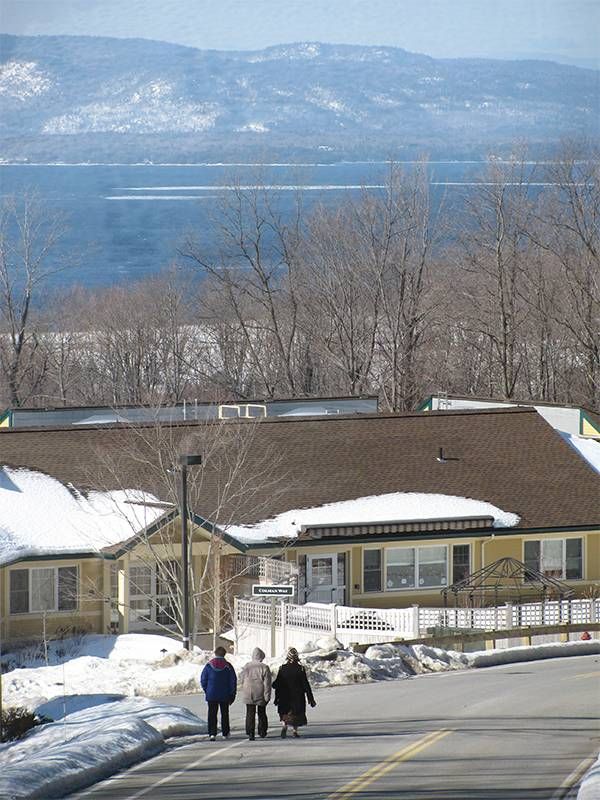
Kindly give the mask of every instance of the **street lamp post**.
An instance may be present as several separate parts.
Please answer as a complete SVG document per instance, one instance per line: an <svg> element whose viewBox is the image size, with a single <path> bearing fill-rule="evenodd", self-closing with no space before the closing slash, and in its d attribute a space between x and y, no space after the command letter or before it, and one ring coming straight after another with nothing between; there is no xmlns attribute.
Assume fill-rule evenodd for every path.
<svg viewBox="0 0 600 800"><path fill-rule="evenodd" d="M202 455L180 455L179 462L181 481L181 494L180 499L181 507L182 537L182 612L183 648L190 651L190 613L189 580L189 547L187 489L187 468L191 466L200 465L202 461Z"/></svg>

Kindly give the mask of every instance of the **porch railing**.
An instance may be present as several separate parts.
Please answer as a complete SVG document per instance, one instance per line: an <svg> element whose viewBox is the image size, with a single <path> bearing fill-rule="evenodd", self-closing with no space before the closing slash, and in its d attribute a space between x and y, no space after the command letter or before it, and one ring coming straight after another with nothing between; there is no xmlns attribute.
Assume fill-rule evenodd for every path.
<svg viewBox="0 0 600 800"><path fill-rule="evenodd" d="M262 583L288 583L294 579L298 571L296 565L288 562L261 556L230 555L223 563L228 577L247 577Z"/></svg>

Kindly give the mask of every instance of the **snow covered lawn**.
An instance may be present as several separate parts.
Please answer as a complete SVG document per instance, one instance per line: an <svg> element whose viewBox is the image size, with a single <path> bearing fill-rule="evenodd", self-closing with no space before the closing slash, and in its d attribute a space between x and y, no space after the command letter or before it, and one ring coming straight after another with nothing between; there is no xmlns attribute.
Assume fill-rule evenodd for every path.
<svg viewBox="0 0 600 800"><path fill-rule="evenodd" d="M34 666L25 655L3 656L3 662L23 666L4 673L2 680L4 704L12 706L21 705L54 716L44 708L48 701L59 699L66 704L67 713L81 707L82 698L105 696L136 696L155 697L199 692L199 677L202 667L213 654L197 650L191 654L183 651L178 640L158 635L128 634L119 636L91 635L65 642L53 643L49 653L49 666ZM364 654L345 650L336 640L326 637L305 646L302 658L316 687L404 678L418 673L482 667L545 658L600 653L600 641L557 643L469 653L464 654L423 645L382 644L369 647ZM248 655L227 655L238 672L249 659ZM266 661L275 671L284 659L280 656Z"/></svg>
<svg viewBox="0 0 600 800"><path fill-rule="evenodd" d="M119 636L93 635L52 643L49 652L49 667L27 658L27 653L2 656L4 662L21 668L11 670L3 675L3 698L6 705L21 705L34 709L51 699L64 696L104 694L153 697L199 691L198 680L202 666L210 656L200 651L192 654L182 651L180 641L161 635L128 634Z"/></svg>

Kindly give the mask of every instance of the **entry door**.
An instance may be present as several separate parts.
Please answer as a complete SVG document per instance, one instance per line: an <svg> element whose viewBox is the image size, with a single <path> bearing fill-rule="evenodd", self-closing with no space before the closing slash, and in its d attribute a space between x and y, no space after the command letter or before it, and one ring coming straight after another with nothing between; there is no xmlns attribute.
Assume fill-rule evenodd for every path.
<svg viewBox="0 0 600 800"><path fill-rule="evenodd" d="M338 595L338 575L337 554L323 554L321 555L307 556L307 594L306 598L307 602L330 603L335 602L339 602Z"/></svg>

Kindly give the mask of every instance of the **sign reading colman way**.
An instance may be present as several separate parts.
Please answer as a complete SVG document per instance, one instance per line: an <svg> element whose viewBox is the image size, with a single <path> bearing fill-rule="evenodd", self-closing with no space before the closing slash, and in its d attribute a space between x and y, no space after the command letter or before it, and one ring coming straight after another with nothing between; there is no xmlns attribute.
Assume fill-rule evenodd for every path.
<svg viewBox="0 0 600 800"><path fill-rule="evenodd" d="M252 587L252 596L269 596L273 597L282 596L292 596L294 593L294 585L266 585L254 584Z"/></svg>

